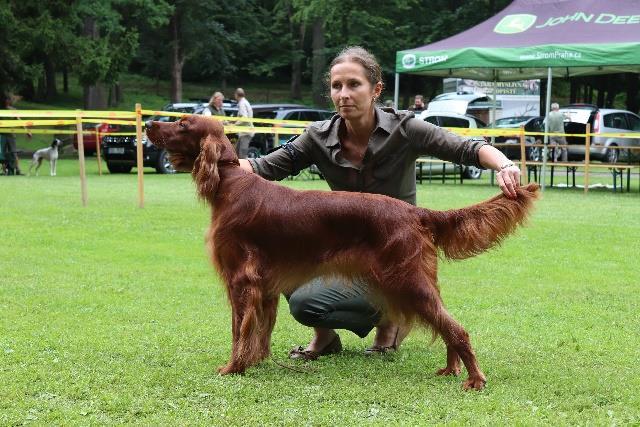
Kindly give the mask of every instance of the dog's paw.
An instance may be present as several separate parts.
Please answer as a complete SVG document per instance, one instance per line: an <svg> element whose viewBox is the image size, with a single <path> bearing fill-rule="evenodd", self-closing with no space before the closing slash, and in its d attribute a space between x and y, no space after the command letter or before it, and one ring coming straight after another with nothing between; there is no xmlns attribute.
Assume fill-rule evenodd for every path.
<svg viewBox="0 0 640 427"><path fill-rule="evenodd" d="M245 370L232 363L228 363L230 364L220 366L217 370L220 375L237 374L243 374Z"/></svg>
<svg viewBox="0 0 640 427"><path fill-rule="evenodd" d="M447 376L452 375L457 376L460 374L461 370L459 366L451 367L446 366L448 367L440 369L436 371L436 375Z"/></svg>
<svg viewBox="0 0 640 427"><path fill-rule="evenodd" d="M462 386L464 390L481 390L485 387L486 383L486 379L482 376L477 376L479 377L471 378L471 377L467 379L467 380L463 382Z"/></svg>

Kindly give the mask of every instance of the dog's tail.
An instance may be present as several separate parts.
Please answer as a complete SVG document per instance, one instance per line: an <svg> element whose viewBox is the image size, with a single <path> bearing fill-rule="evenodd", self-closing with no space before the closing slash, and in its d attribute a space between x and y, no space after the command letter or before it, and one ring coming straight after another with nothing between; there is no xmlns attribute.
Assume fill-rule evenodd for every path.
<svg viewBox="0 0 640 427"><path fill-rule="evenodd" d="M466 208L444 211L420 210L421 222L423 226L431 231L435 245L442 250L446 258L453 259L464 259L481 253L497 245L520 225L524 223L531 211L534 202L539 196L539 186L535 182L526 186L516 188L517 198L512 200L501 194L488 200Z"/></svg>

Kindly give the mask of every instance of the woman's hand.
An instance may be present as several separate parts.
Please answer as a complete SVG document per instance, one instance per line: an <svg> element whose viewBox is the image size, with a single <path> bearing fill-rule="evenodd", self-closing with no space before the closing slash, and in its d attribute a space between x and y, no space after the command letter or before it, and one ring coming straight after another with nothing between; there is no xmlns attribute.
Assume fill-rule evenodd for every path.
<svg viewBox="0 0 640 427"><path fill-rule="evenodd" d="M507 197L514 199L517 197L516 189L520 184L520 169L501 152L494 147L488 144L482 146L478 153L480 164L486 168L492 169L497 172L497 181L500 188Z"/></svg>
<svg viewBox="0 0 640 427"><path fill-rule="evenodd" d="M508 197L513 199L517 198L516 187L520 185L520 169L511 162L507 162L501 166L497 173L497 181L500 188L504 194Z"/></svg>
<svg viewBox="0 0 640 427"><path fill-rule="evenodd" d="M253 173L254 172L252 167L249 161L245 159L239 159L240 168L245 171L251 173Z"/></svg>

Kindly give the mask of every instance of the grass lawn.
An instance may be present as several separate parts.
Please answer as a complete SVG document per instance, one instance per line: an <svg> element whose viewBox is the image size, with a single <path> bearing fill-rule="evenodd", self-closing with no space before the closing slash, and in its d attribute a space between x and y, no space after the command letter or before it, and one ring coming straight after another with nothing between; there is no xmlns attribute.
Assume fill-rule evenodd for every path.
<svg viewBox="0 0 640 427"><path fill-rule="evenodd" d="M462 392L460 378L434 376L434 372L445 365L445 350L440 339L430 346L427 333L413 332L397 354L367 359L361 352L372 341L342 332L345 352L305 365L286 360L288 349L308 342L311 330L294 322L283 299L273 337L273 359L305 370L301 373L283 368L270 359L241 376L218 376L214 368L227 362L230 351L230 308L204 249L203 236L209 221L209 210L197 201L189 175L145 175L145 209L137 208L136 174L97 176L95 161L88 162L88 207L81 207L77 161L61 160L57 177L0 177L0 425L40 424L247 425L428 425L432 424L529 425L611 425L640 423L640 376L636 367L640 356L639 280L640 199L636 185L632 193L617 194L605 189L584 195L581 190L553 189L546 191L530 223L498 249L467 261L441 263L440 284L447 308L469 331L481 366L489 381L483 392ZM466 184L422 184L418 191L418 204L439 209L459 207L487 198L499 191L483 182ZM295 188L326 188L323 180L282 182Z"/></svg>

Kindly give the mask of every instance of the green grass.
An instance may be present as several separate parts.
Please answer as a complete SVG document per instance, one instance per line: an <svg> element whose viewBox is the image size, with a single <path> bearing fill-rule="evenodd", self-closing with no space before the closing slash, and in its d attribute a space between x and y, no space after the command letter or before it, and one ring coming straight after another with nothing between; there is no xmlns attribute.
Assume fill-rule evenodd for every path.
<svg viewBox="0 0 640 427"><path fill-rule="evenodd" d="M303 373L282 368L270 360L248 370L245 376L218 376L214 368L227 362L230 351L230 308L204 249L203 237L211 213L196 199L189 175L145 175L145 209L136 207L136 174L97 176L95 162L88 162L89 206L82 208L76 161L62 160L57 177L0 177L0 237L0 425L40 424L45 425L130 424L155 425L429 425L433 424L528 425L615 425L640 423L640 377L636 368L640 357L639 272L640 201L637 193L616 194L610 191L548 190L528 226L509 238L501 248L466 261L440 263L440 281L446 307L468 330L489 386L482 392L462 392L460 378L434 376L434 371L445 364L445 351L440 340L429 346L429 335L413 332L397 354L381 358L366 358L361 351L372 342L343 332L344 353L301 366ZM464 206L495 194L497 189L481 183L419 185L418 204L440 209ZM309 340L311 331L292 320L283 299L273 337L273 359L286 364L286 351ZM324 181L283 181L294 188L326 188Z"/></svg>

